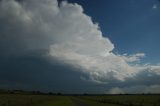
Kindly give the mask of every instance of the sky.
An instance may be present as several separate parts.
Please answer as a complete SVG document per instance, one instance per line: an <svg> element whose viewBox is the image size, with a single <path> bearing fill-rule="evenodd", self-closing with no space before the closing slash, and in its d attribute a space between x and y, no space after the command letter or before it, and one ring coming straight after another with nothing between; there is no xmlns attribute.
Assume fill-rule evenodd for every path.
<svg viewBox="0 0 160 106"><path fill-rule="evenodd" d="M96 0L92 1L86 0L70 0L66 1L60 0L0 0L0 79L0 89L11 89L34 90L68 93L101 93L106 94L129 93L160 93L160 58L159 54L160 52L159 48L160 34L160 0L102 0L100 1Z"/></svg>
<svg viewBox="0 0 160 106"><path fill-rule="evenodd" d="M108 37L113 43L115 46L114 52L116 52L120 54L124 54L127 53L131 54L139 52L143 52L148 56L144 59L146 63L147 62L150 62L154 64L158 63L160 59L159 56L160 50L158 49L154 49L153 51L153 48L155 48L159 45L159 41L160 37L159 38L160 30L159 32L160 23L160 19L159 21L160 16L159 12L160 4L158 0L120 0L122 1L114 0L103 0L100 2L97 0L92 1L84 0L69 0L69 1L74 3L78 3L83 6L84 10L84 12L88 15L92 17L93 21L99 23L99 25L104 36Z"/></svg>

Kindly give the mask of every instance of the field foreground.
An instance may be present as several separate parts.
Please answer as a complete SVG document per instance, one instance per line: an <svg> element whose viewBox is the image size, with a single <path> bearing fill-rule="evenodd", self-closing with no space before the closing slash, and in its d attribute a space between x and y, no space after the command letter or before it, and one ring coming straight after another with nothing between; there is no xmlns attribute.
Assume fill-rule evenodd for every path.
<svg viewBox="0 0 160 106"><path fill-rule="evenodd" d="M16 94L0 94L0 106L160 106L160 95L106 95L102 96L102 95L93 96L85 95L86 96L78 95L75 96L71 95L59 95L61 96L55 95L34 95Z"/></svg>

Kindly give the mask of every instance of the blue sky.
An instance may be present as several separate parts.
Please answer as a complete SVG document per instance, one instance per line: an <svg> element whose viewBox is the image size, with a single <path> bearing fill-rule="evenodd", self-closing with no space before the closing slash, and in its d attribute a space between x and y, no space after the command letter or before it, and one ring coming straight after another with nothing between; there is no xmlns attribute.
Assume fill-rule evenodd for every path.
<svg viewBox="0 0 160 106"><path fill-rule="evenodd" d="M68 0L71 2L78 3L82 5L84 9L84 11L87 15L91 16L94 21L94 22L98 22L100 26L104 36L108 37L114 43L115 47L114 51L119 53L122 54L126 53L133 54L138 52L142 52L146 54L146 56L144 59L145 62L153 63L154 64L159 63L160 58L159 53L160 55L160 50L158 49L159 45L160 35L160 2L157 0L100 0L102 1L96 0L92 1L84 0ZM152 8L155 4L156 8Z"/></svg>
<svg viewBox="0 0 160 106"><path fill-rule="evenodd" d="M12 89L35 90L69 93L107 93L111 94L124 93L160 93L160 58L159 54L160 52L159 48L160 34L160 2L157 0L92 0L71 0L58 2L57 0L0 0L0 70L0 89Z"/></svg>

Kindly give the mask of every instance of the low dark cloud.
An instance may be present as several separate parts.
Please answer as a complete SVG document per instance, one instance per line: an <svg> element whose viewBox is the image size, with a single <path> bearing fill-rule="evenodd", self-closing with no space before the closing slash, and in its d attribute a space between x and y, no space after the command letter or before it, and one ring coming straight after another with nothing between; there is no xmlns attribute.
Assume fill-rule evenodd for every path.
<svg viewBox="0 0 160 106"><path fill-rule="evenodd" d="M89 76L85 75L85 74L78 71L76 71L71 67L67 65L59 63L56 61L49 61L46 58L38 56L25 56L23 57L1 58L0 61L0 81L1 85L0 86L1 88L10 89L17 89L34 90L51 91L56 92L75 93L79 92L80 93L86 92L91 93L109 93L110 89L117 88L128 88L128 89L125 90L131 93L132 93L136 92L136 88L137 86L137 91L139 90L139 92L143 92L144 86L147 88L147 87L155 85L159 85L160 76L154 73L146 71L144 71L138 74L135 77L129 78L124 81L120 81L116 79L112 78L105 83L98 84L89 79ZM131 90L129 88L131 88L135 86L134 90L129 91ZM85 79L81 79L82 75Z"/></svg>

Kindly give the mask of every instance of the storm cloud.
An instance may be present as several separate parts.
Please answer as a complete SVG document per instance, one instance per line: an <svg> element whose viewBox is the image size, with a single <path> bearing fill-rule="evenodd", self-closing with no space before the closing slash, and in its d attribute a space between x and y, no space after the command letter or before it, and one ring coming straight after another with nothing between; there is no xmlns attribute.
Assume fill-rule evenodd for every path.
<svg viewBox="0 0 160 106"><path fill-rule="evenodd" d="M79 5L75 3L69 3L65 1L59 2L56 0L23 0L19 1L15 0L1 0L0 3L0 59L1 65L0 70L1 76L1 81L3 86L12 86L11 83L17 83L23 84L32 82L33 84L39 82L39 87L48 82L48 85L45 85L49 88L50 84L58 88L54 89L61 89L66 87L66 91L77 86L79 91L81 84L86 86L85 89L92 91L90 87L87 88L87 85L90 86L94 86L93 92L96 88L97 84L101 86L102 90L106 91L106 87L110 88L123 85L123 83L127 84L129 82L133 82L132 86L137 84L134 82L139 82L139 80L134 80L134 78L138 77L142 72L144 76L151 75L160 77L160 65L144 65L138 64L145 55L144 53L139 53L131 55L123 54L125 55L115 54L113 53L114 45L109 38L104 37L102 33L98 24L93 22L90 16L86 15L83 11L83 8ZM69 83L72 78L77 80L77 82L71 84ZM144 86L148 86L144 83L148 78L144 81L140 80ZM80 82L79 86L75 83ZM115 92L115 89L110 91L111 92ZM29 87L24 86L25 89ZM18 85L19 87L24 85ZM119 83L115 85L114 83ZM154 85L158 84L158 82Z"/></svg>

